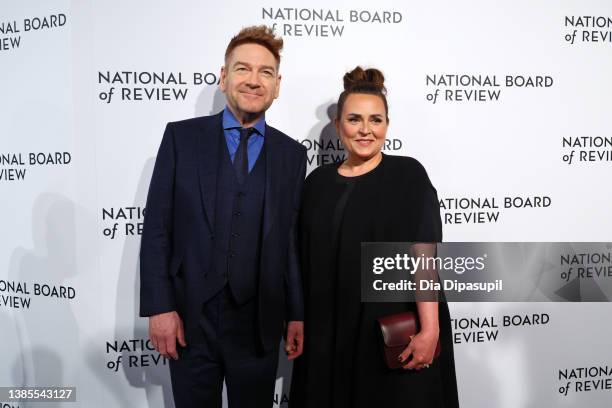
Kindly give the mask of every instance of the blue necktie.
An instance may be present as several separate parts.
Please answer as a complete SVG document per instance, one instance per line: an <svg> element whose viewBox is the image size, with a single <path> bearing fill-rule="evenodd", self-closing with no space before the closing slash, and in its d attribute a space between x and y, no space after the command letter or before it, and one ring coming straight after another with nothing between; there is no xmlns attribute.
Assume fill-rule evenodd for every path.
<svg viewBox="0 0 612 408"><path fill-rule="evenodd" d="M255 128L240 128L240 140L234 159L233 164L239 184L243 184L245 179L248 174L248 139L252 134Z"/></svg>

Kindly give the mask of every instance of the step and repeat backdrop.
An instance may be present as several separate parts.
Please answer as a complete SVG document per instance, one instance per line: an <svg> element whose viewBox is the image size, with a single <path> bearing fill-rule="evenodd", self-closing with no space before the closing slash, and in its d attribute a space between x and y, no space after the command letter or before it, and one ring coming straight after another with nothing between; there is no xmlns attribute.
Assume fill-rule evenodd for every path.
<svg viewBox="0 0 612 408"><path fill-rule="evenodd" d="M220 112L226 102L218 86L224 51L229 39L245 25L272 25L284 39L281 93L265 119L307 147L310 170L345 156L332 125L343 74L357 65L380 68L387 77L390 124L385 153L414 156L423 163L439 193L445 241L539 242L612 242L611 191L608 186L612 171L612 128L609 109L612 90L612 4L606 1L403 1L321 0L286 2L277 0L175 1L31 1L3 0L0 6L0 264L0 320L1 346L0 386L76 386L77 402L48 403L44 406L173 408L167 361L154 350L147 337L147 319L138 318L139 269L138 256L146 196L158 146L166 122ZM559 279L559 303L451 303L460 402L465 407L609 407L612 400L611 304L579 302L581 282L612 279L610 252L589 253L576 245L567 245L567 256L592 272ZM281 356L272 406L287 407L292 366ZM41 406L23 402L0 403L1 407ZM529 248L517 243L516 256L527 256Z"/></svg>

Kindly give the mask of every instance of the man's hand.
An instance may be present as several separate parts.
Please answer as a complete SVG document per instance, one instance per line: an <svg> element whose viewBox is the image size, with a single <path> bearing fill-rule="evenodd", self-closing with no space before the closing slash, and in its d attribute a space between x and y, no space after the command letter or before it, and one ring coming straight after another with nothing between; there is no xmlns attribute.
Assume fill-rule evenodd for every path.
<svg viewBox="0 0 612 408"><path fill-rule="evenodd" d="M303 321L290 321L287 325L287 330L285 342L285 350L288 356L288 360L292 360L298 357L302 354L303 350L304 332L304 325Z"/></svg>
<svg viewBox="0 0 612 408"><path fill-rule="evenodd" d="M177 340L182 347L186 347L183 324L181 319L176 311L172 311L152 316L149 319L149 336L156 350L162 355L167 358L178 359L178 355L176 345Z"/></svg>

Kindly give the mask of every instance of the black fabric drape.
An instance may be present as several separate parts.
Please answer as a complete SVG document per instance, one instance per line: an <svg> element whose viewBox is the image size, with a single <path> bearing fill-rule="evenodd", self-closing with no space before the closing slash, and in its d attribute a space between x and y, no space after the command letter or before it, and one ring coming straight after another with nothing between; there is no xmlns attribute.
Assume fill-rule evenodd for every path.
<svg viewBox="0 0 612 408"><path fill-rule="evenodd" d="M326 165L315 170L306 180L300 217L300 246L305 299L305 352L294 364L290 404L291 408L400 407L458 407L458 402L449 313L446 302L439 302L440 334L442 353L429 368L418 371L390 370L384 365L376 319L381 316L416 309L416 303L360 303L360 242L441 242L442 232L437 195L423 167L415 159L384 155L380 164L370 172L357 177L343 177L337 173L338 164Z"/></svg>

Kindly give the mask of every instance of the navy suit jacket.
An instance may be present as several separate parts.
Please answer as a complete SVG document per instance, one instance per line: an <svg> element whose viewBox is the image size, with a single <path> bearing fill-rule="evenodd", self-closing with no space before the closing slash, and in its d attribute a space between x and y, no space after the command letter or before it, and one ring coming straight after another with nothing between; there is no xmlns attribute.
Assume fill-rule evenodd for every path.
<svg viewBox="0 0 612 408"><path fill-rule="evenodd" d="M204 300L208 296L207 277L213 266L213 247L215 236L215 198L220 147L219 143L224 143L221 114L168 123L158 153L148 193L140 250L140 316L150 316L169 311L177 311L183 320L186 337L197 328ZM266 125L265 135L266 177L257 301L259 330L263 346L268 350L279 344L284 321L303 320L303 299L298 262L296 224L306 166L306 150L302 145L276 129Z"/></svg>

